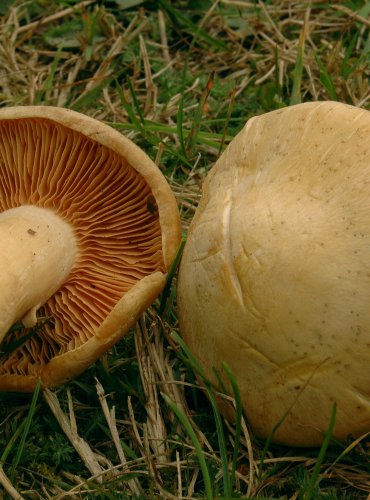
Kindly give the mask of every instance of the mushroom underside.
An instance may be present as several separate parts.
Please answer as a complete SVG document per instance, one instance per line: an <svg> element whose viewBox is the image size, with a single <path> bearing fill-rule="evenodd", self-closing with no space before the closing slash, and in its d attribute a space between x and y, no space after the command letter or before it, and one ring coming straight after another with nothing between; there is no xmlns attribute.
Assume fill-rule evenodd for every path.
<svg viewBox="0 0 370 500"><path fill-rule="evenodd" d="M180 331L202 366L206 375L218 385L215 368L227 387L229 381L223 369L223 361L228 364L238 384L245 412L255 432L265 439L272 434L275 441L289 445L312 446L320 444L328 427L334 403L338 406L333 436L341 440L367 432L370 425L370 399L368 362L370 355L370 252L370 163L370 112L330 101L326 103L308 103L276 111L252 119L227 148L205 181L202 198L191 226L180 267L178 283L178 300ZM232 414L231 405L226 414Z"/></svg>
<svg viewBox="0 0 370 500"><path fill-rule="evenodd" d="M29 206L47 210L70 226L76 240L76 256L67 277L57 291L42 304L37 310L38 324L33 329L20 327L7 334L1 347L0 377L5 375L36 376L50 360L67 352L76 349L92 338L103 321L121 298L131 290L133 286L145 277L159 271L165 272L163 260L161 226L152 191L146 180L121 156L109 148L77 131L45 118L25 118L17 120L0 120L0 212L4 213L18 207ZM2 262L2 273L6 272ZM41 276L35 276L35 283Z"/></svg>

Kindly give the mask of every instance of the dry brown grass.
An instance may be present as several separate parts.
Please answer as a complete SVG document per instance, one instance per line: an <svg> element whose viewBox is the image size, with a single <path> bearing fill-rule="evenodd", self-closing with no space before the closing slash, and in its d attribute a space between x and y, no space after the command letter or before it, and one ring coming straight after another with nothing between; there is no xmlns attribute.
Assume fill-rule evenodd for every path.
<svg viewBox="0 0 370 500"><path fill-rule="evenodd" d="M287 1L270 2L237 0L201 1L198 11L185 9L186 2L171 2L176 14L171 13L166 2L138 3L136 8L125 10L118 3L90 1L61 3L55 0L15 1L0 19L0 106L41 104L67 106L114 125L144 148L165 173L179 201L185 232L198 203L202 181L228 140L240 129L249 116L289 104L295 100L319 100L335 98L365 108L370 108L369 66L369 2ZM170 335L177 327L175 302L171 296L165 316L159 317L153 308L138 323L135 334L115 348L98 364L75 382L55 393L46 391L38 403L20 464L14 471L11 450L0 470L0 483L10 498L204 498L203 480L193 440L161 395L169 397L189 420L210 467L215 494L222 491L222 462L210 406L192 373L180 355L179 348ZM243 419L234 490L245 497L260 496L295 499L302 498L317 459L317 450L293 450L271 446L264 457L262 443L252 435ZM320 469L320 486L311 498L370 498L368 435L361 440L332 449ZM4 449L28 413L28 398L3 396L0 412L0 444ZM230 469L235 441L235 426L224 422ZM297 62L300 51L303 57L301 68Z"/></svg>

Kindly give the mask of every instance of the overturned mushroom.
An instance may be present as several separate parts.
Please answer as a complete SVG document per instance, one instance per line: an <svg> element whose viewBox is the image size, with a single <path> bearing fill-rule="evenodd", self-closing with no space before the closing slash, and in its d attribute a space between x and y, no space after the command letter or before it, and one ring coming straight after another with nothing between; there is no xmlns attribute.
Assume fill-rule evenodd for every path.
<svg viewBox="0 0 370 500"><path fill-rule="evenodd" d="M221 365L223 361L228 363L238 382L245 411L255 432L265 438L279 425L274 436L275 441L291 445L319 445L327 431L334 403L338 406L333 436L341 440L368 432L370 426L370 112L339 103L321 102L293 106L251 119L218 161L205 182L202 199L191 227L179 274L179 316L182 335L200 361L207 375L217 383L213 367L226 377ZM226 414L231 415L230 408L225 407Z"/></svg>
<svg viewBox="0 0 370 500"><path fill-rule="evenodd" d="M62 383L84 370L125 333L146 307L150 305L163 288L168 268L175 254L180 238L179 216L174 196L158 168L137 146L110 127L73 111L52 107L32 106L0 109L0 337L2 354L0 360L0 390L31 391L39 377L45 387ZM19 320L25 327L14 336L16 348L9 351L8 329ZM51 318L29 334L29 328L36 324L37 318Z"/></svg>

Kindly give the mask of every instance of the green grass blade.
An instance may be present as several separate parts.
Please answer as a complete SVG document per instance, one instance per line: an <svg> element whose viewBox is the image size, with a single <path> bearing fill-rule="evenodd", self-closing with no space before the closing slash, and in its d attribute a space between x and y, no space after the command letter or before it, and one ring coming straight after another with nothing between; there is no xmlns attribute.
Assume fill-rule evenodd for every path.
<svg viewBox="0 0 370 500"><path fill-rule="evenodd" d="M205 30L201 29L198 25L194 24L189 18L184 15L178 10L173 7L170 3L164 0L159 0L159 4L166 13L171 20L175 27L179 26L187 31L194 36L195 40L197 38L204 41L209 45L215 49L222 50L227 50L228 48L227 44L215 38L208 34Z"/></svg>
<svg viewBox="0 0 370 500"><path fill-rule="evenodd" d="M219 45L219 41L211 37L198 26L194 24L186 17L164 0L160 0L159 2L162 8L175 25L184 25L191 28L190 32L194 35L188 49L184 64L182 79L181 98L179 104L177 116L177 132L179 140L181 153L188 161L188 151L192 150L199 132L199 127L203 108L200 103L193 122L192 128L189 134L187 145L185 143L183 129L183 119L184 97L186 82L186 77L189 57L197 38L205 38L209 43ZM226 44L221 44L223 49L227 48Z"/></svg>
<svg viewBox="0 0 370 500"><path fill-rule="evenodd" d="M0 458L0 465L4 464L4 463L7 459L7 458L13 447L19 436L23 431L26 424L26 419L21 422L21 423L14 433L11 437L4 450Z"/></svg>
<svg viewBox="0 0 370 500"><path fill-rule="evenodd" d="M232 387L235 403L235 433L233 455L231 476L230 480L231 484L231 488L233 488L235 481L236 470L237 464L237 459L240 447L241 439L242 428L241 424L242 418L242 405L240 393L238 385L236 380L228 364L224 362L223 364L223 368L229 380Z"/></svg>
<svg viewBox="0 0 370 500"><path fill-rule="evenodd" d="M161 297L159 310L159 314L162 316L165 310L168 299L170 295L171 287L173 279L175 275L180 262L181 258L185 245L186 241L186 237L183 237L180 243L178 250L168 273L168 277L164 288Z"/></svg>
<svg viewBox="0 0 370 500"><path fill-rule="evenodd" d="M127 85L129 89L133 104L135 108L137 115L139 118L142 125L144 124L145 120L143 115L141 109L139 102L137 98L135 90L132 84L131 79L127 77L126 79Z"/></svg>
<svg viewBox="0 0 370 500"><path fill-rule="evenodd" d="M212 407L216 428L217 437L218 441L222 468L223 486L224 494L231 497L232 493L232 489L228 467L228 462L226 442L222 420L214 391L212 389L212 385L204 375L204 373L196 359L183 340L176 334L174 337L181 347L188 359L195 372L200 376ZM216 373L217 378L219 378L217 371Z"/></svg>
<svg viewBox="0 0 370 500"><path fill-rule="evenodd" d="M183 86L181 93L181 98L179 104L177 115L177 133L179 140L181 153L187 161L187 155L184 138L183 127L183 118L184 96L184 88ZM185 63L185 67L187 66ZM183 80L184 82L184 78L183 76Z"/></svg>
<svg viewBox="0 0 370 500"><path fill-rule="evenodd" d="M280 497L266 497L254 496L252 497L248 497L248 500L282 500L282 498ZM239 498L237 497L228 497L230 496L225 497L217 496L217 500L230 500L233 498ZM245 497L239 497L242 498L247 498Z"/></svg>
<svg viewBox="0 0 370 500"><path fill-rule="evenodd" d="M25 422L22 434L20 438L20 442L14 459L12 465L14 471L16 469L21 459L23 453L26 440L28 434L31 426L32 421L36 408L36 406L41 386L40 380L38 380L33 395L31 402L29 411L27 416Z"/></svg>
<svg viewBox="0 0 370 500"><path fill-rule="evenodd" d="M279 55L278 46L276 46L275 49L274 53L275 65L274 75L275 93L276 96L281 99L282 95L282 91L281 86L279 80Z"/></svg>
<svg viewBox="0 0 370 500"><path fill-rule="evenodd" d="M84 107L92 107L97 101L104 88L110 84L112 78L108 78L103 80L99 83L89 90L82 93L73 103L69 105L70 108L77 111Z"/></svg>
<svg viewBox="0 0 370 500"><path fill-rule="evenodd" d="M138 121L136 125L128 121L124 123L120 122L105 122L115 128L123 130L136 130L140 129L141 133L146 134L146 138L151 142L151 137L158 133L163 135L178 134L180 142L181 153L177 148L165 143L165 148L171 155L176 157L181 163L189 167L190 169L193 168L193 164L187 160L184 140L189 134L189 130L184 129L181 124L181 119L178 114L177 126L170 126L154 122L146 119L142 129ZM220 139L222 141L222 135L217 133L210 133L203 131L199 131L198 136L198 143L201 143L210 147L217 151L219 150ZM225 140L230 141L233 137L227 134ZM158 144L158 139L154 144ZM202 121L202 123L206 123L206 121ZM221 121L225 124L224 120Z"/></svg>
<svg viewBox="0 0 370 500"><path fill-rule="evenodd" d="M352 37L349 43L344 45L344 42L342 42L345 49L345 51L343 59L340 70L341 76L346 80L350 75L355 70L360 60L359 58L356 62L356 64L352 63L349 63L359 37L359 33L357 32Z"/></svg>
<svg viewBox="0 0 370 500"><path fill-rule="evenodd" d="M182 338L175 332L171 332L171 336L174 340L181 348L184 353L185 353L187 360L189 363L194 372L198 373L202 378L203 381L208 381L206 382L210 383L207 378L201 366L188 347Z"/></svg>
<svg viewBox="0 0 370 500"><path fill-rule="evenodd" d="M193 38L188 51L185 59L184 64L182 75L181 96L178 109L177 118L177 131L180 145L181 153L184 157L188 160L185 142L184 138L183 119L184 98L186 85L186 76L187 74L189 57L195 42L195 38Z"/></svg>
<svg viewBox="0 0 370 500"><path fill-rule="evenodd" d="M46 93L52 89L55 76L58 66L62 50L63 50L62 44L57 50L56 54L52 63L50 67L50 72L44 84L43 89L36 94L34 104L37 105L42 102L44 98ZM48 103L43 103L46 104Z"/></svg>
<svg viewBox="0 0 370 500"><path fill-rule="evenodd" d="M13 325L6 335L1 346L1 350L0 354L9 354L13 352L40 331L46 323L47 324L52 318L48 317L41 320L32 328L19 338L14 338L14 334L18 331L23 329L24 327L22 323L17 323Z"/></svg>
<svg viewBox="0 0 370 500"><path fill-rule="evenodd" d="M325 68L318 55L316 55L315 58L317 63L320 70L320 80L323 85L328 93L330 99L337 101L338 99L336 92L335 87L330 77Z"/></svg>
<svg viewBox="0 0 370 500"><path fill-rule="evenodd" d="M137 117L134 111L127 100L125 96L122 88L117 79L115 82L119 98L122 105L125 110L135 129L141 130L141 124L137 118Z"/></svg>
<svg viewBox="0 0 370 500"><path fill-rule="evenodd" d="M228 462L226 442L225 437L223 425L220 412L217 403L215 395L211 388L209 384L205 384L205 388L208 396L211 403L215 422L220 455L222 469L223 485L224 494L231 497L232 493L231 483L228 468Z"/></svg>
<svg viewBox="0 0 370 500"><path fill-rule="evenodd" d="M334 428L336 417L336 404L334 403L331 416L328 430L326 434L323 442L316 462L309 482L307 488L302 496L303 500L310 500L313 498L315 488L318 484L318 479L320 468L325 457L326 452L331 440Z"/></svg>
<svg viewBox="0 0 370 500"><path fill-rule="evenodd" d="M347 446L345 448L337 457L331 464L329 468L333 468L336 464L345 458L354 449L364 440L370 435L370 431L369 431L356 439Z"/></svg>
<svg viewBox="0 0 370 500"><path fill-rule="evenodd" d="M171 409L183 426L188 434L193 444L198 460L199 464L202 474L204 483L206 496L207 500L213 500L213 495L211 481L203 450L201 445L194 431L188 418L177 406L169 397L162 393L161 393L163 398L167 404Z"/></svg>
<svg viewBox="0 0 370 500"><path fill-rule="evenodd" d="M296 397L296 399L293 403L285 412L275 425L266 440L265 443L264 447L262 451L261 456L259 463L258 470L259 476L262 476L262 470L264 465L264 461L266 457L268 451L273 440L273 438L277 431L283 423L289 414L297 399Z"/></svg>
<svg viewBox="0 0 370 500"><path fill-rule="evenodd" d="M293 75L293 82L292 91L289 103L291 105L299 104L302 100L301 95L301 86L303 70L303 61L304 47L305 39L304 28L303 28L300 35L297 53L297 57Z"/></svg>
<svg viewBox="0 0 370 500"><path fill-rule="evenodd" d="M227 132L231 117L235 101L235 98L237 89L235 88L230 92L229 96L229 100L227 112L225 121L224 122L223 132L218 152L218 156L220 156L223 150L226 138L227 138Z"/></svg>
<svg viewBox="0 0 370 500"><path fill-rule="evenodd" d="M204 108L207 100L210 94L213 85L214 75L214 71L209 77L205 88L202 94L192 122L186 149L189 155L193 153L200 129Z"/></svg>

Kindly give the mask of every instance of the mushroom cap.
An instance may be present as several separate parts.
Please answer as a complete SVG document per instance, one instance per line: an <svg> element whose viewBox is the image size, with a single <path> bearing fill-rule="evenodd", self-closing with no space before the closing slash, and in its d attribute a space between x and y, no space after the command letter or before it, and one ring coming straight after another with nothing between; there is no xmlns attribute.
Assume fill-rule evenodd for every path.
<svg viewBox="0 0 370 500"><path fill-rule="evenodd" d="M94 119L67 109L45 106L27 106L0 109L0 212L23 205L33 205L51 210L72 226L77 240L78 254L77 260L67 280L59 289L39 310L38 316L52 318L18 348L0 357L0 390L32 391L38 379L46 386L56 386L82 372L124 335L142 313L155 299L164 287L168 269L176 253L181 235L179 213L173 193L159 169L139 147L112 128ZM26 329L19 332L18 337L28 334Z"/></svg>
<svg viewBox="0 0 370 500"><path fill-rule="evenodd" d="M227 362L238 383L245 412L256 434L266 439L281 422L274 436L275 442L300 446L315 446L320 444L328 428L334 402L338 407L333 435L341 441L370 430L370 111L334 102L315 102L297 105L252 118L230 144L211 171L204 184L202 198L189 232L179 272L178 299L180 330L187 344L197 357L209 378L217 384L212 367L218 369L227 387L227 378L220 364ZM231 418L233 411L222 402L224 413Z"/></svg>

